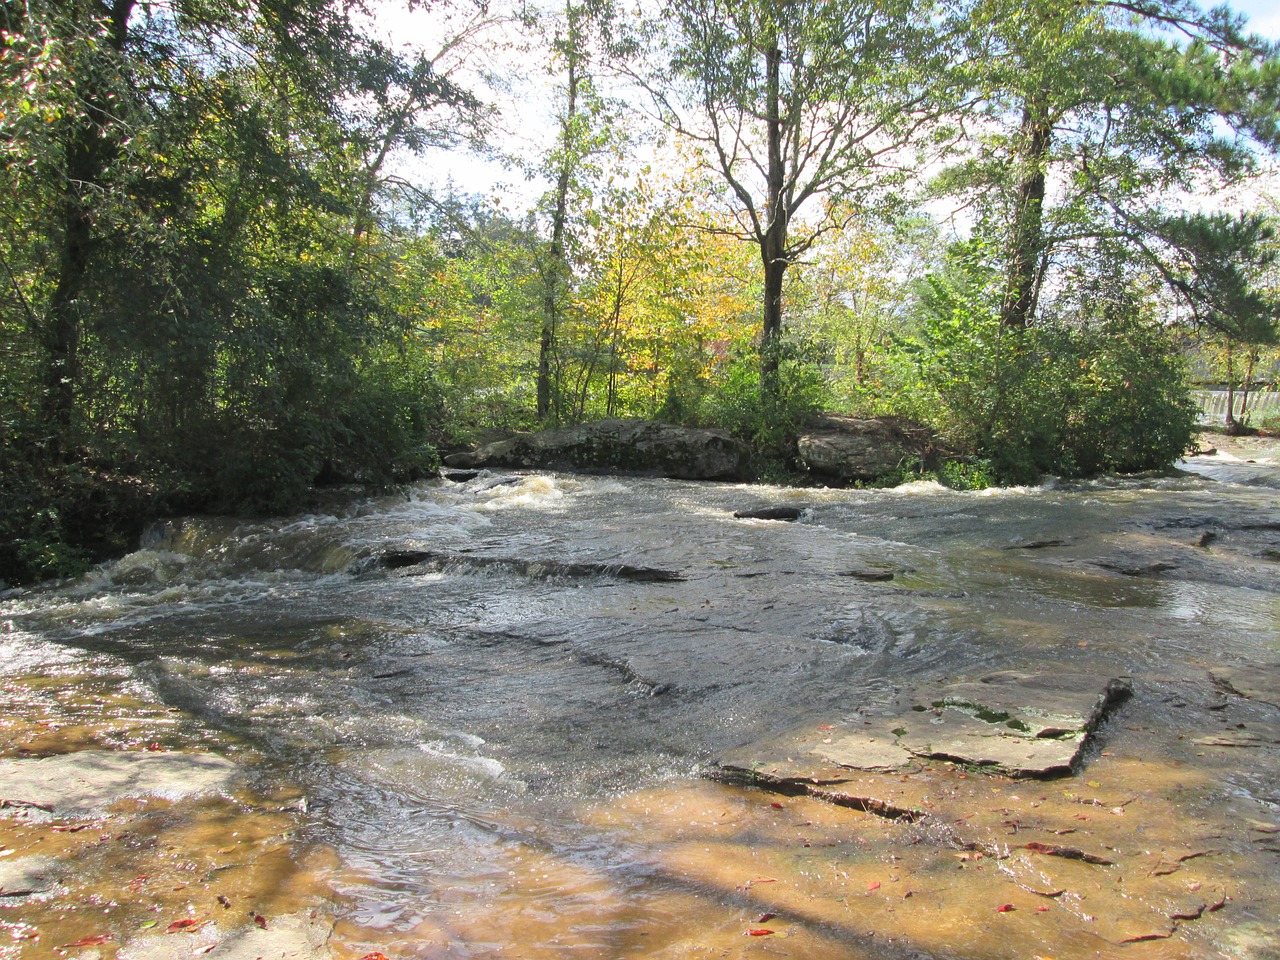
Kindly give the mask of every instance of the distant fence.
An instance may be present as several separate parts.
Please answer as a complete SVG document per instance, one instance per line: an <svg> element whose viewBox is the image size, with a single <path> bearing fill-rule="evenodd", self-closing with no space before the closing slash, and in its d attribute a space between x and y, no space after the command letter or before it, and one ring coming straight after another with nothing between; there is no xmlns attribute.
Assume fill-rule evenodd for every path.
<svg viewBox="0 0 1280 960"><path fill-rule="evenodd" d="M1226 424L1228 391L1222 390L1197 390L1192 392L1200 407L1202 422L1212 424ZM1270 391L1261 392L1249 391L1247 414L1250 423L1255 426L1272 417L1280 417L1280 392ZM1234 396L1233 412L1237 420L1242 420L1245 414L1243 407L1244 395L1238 390Z"/></svg>

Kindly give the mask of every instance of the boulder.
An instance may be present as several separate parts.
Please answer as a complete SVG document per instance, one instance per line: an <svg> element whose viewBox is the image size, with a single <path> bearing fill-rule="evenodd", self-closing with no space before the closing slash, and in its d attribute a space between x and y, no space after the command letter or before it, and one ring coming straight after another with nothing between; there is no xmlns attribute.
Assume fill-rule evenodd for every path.
<svg viewBox="0 0 1280 960"><path fill-rule="evenodd" d="M903 464L918 459L929 463L937 457L934 434L925 426L896 418L861 418L833 415L824 415L809 422L796 441L799 461L813 474L840 482L870 481L885 476Z"/></svg>
<svg viewBox="0 0 1280 960"><path fill-rule="evenodd" d="M719 429L686 427L635 419L613 419L514 437L480 447L472 453L453 454L445 459L448 467L470 469L491 467L557 469L651 475L693 480L738 479L746 477L749 452L745 444Z"/></svg>

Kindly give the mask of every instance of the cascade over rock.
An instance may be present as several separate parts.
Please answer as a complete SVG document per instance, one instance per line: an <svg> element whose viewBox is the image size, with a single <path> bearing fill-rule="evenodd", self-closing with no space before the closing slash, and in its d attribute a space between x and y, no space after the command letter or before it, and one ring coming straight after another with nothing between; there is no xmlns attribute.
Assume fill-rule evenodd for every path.
<svg viewBox="0 0 1280 960"><path fill-rule="evenodd" d="M456 468L502 467L556 469L644 474L691 480L738 479L747 475L748 447L721 429L685 427L637 419L613 419L513 437L481 447L474 452L455 454L445 458L446 465Z"/></svg>

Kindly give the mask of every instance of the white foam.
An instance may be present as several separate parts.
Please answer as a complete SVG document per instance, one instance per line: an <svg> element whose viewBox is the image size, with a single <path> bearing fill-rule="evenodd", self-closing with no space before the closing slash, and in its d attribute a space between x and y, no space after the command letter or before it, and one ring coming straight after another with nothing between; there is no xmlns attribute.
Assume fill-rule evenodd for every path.
<svg viewBox="0 0 1280 960"><path fill-rule="evenodd" d="M496 759L482 756L461 754L451 749L442 741L430 741L417 744L417 749L429 756L455 764L468 771L497 779L503 777L506 772L505 766Z"/></svg>

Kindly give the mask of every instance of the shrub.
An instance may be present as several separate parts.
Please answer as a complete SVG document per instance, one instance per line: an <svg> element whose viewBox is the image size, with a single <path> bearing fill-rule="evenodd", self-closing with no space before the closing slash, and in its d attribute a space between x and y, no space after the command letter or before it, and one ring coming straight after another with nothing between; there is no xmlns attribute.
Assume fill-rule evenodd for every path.
<svg viewBox="0 0 1280 960"><path fill-rule="evenodd" d="M1070 477L1107 472L1128 472L1165 468L1187 451L1194 437L1198 409L1187 388L1185 359L1164 330L1132 314L1107 318L1096 328L1069 331L1061 352L1073 375L1067 386L1066 411L1058 444L1056 471Z"/></svg>
<svg viewBox="0 0 1280 960"><path fill-rule="evenodd" d="M713 386L703 402L703 420L725 428L750 444L759 454L768 459L785 459L790 457L796 435L803 423L825 407L826 395L822 375L816 364L809 361L803 345L786 344L779 348L779 359L772 390L766 390L762 383L760 358L752 351L743 351L732 358L721 381Z"/></svg>
<svg viewBox="0 0 1280 960"><path fill-rule="evenodd" d="M1186 451L1194 434L1196 409L1187 388L1184 361L1167 331L1142 315L1136 305L1108 303L1090 325L1049 322L1028 329L1001 325L980 272L960 270L956 276L932 279L920 336L903 347L915 357L922 383L935 399L933 421L952 443L989 462L991 471L1003 482L1027 483L1045 472L1067 477L1166 468Z"/></svg>

